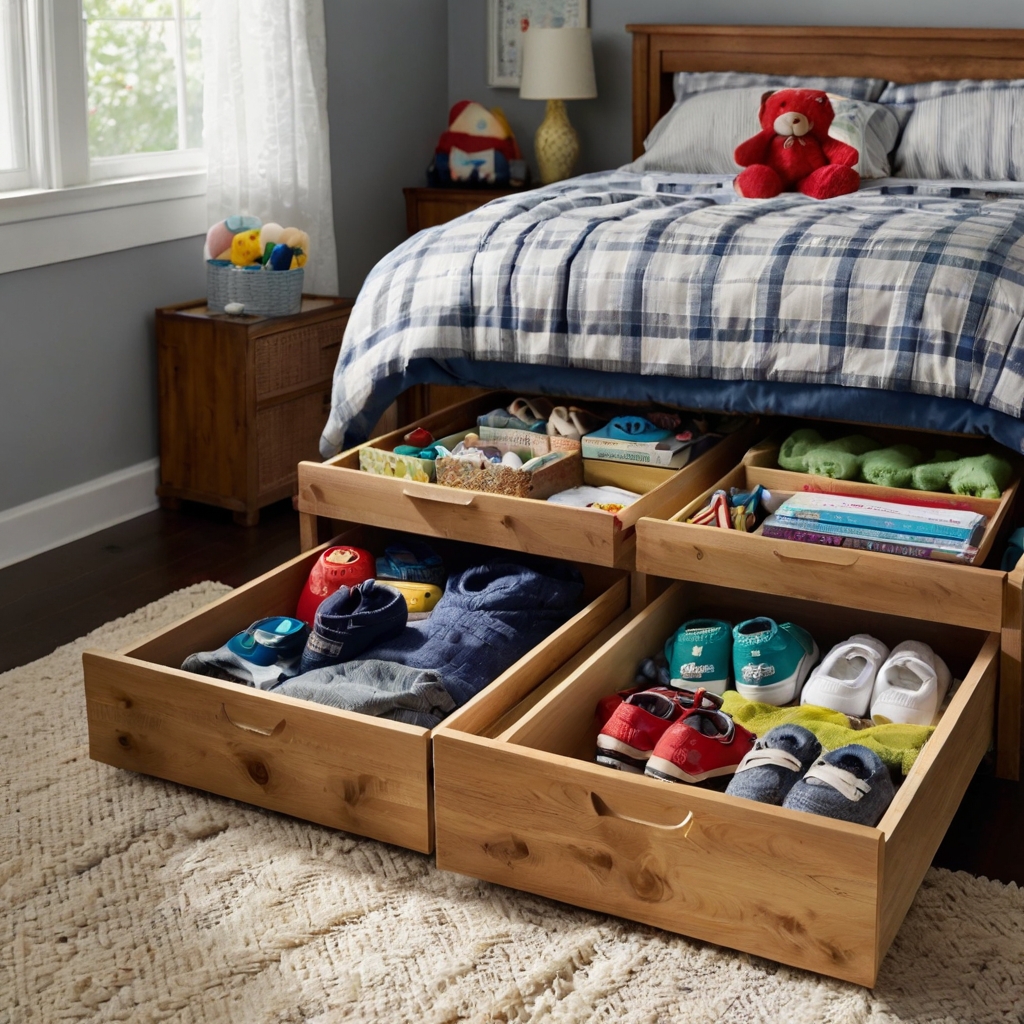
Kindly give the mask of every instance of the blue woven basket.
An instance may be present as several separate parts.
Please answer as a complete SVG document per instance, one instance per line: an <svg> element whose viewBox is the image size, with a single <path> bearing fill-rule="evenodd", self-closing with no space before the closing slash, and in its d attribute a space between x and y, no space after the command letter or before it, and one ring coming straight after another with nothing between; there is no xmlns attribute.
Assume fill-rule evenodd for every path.
<svg viewBox="0 0 1024 1024"><path fill-rule="evenodd" d="M222 312L228 303L241 303L247 315L275 316L293 314L301 311L304 272L302 268L284 271L258 270L248 270L231 266L224 266L207 261L207 305L210 310Z"/></svg>

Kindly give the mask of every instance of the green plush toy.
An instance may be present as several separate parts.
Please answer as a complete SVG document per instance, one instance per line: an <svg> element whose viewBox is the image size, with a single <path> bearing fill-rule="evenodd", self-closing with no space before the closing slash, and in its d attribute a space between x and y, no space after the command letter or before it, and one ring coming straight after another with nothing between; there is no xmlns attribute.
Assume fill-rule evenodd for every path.
<svg viewBox="0 0 1024 1024"><path fill-rule="evenodd" d="M881 447L877 442L861 435L850 435L827 443L816 430L805 428L794 432L781 445L778 463L784 469L847 480L856 479L860 473L862 456Z"/></svg>
<svg viewBox="0 0 1024 1024"><path fill-rule="evenodd" d="M873 451L864 455L861 467L861 473L864 480L877 485L902 488L910 486L913 467L921 461L922 456L919 450L910 445L902 444Z"/></svg>
<svg viewBox="0 0 1024 1024"><path fill-rule="evenodd" d="M1012 477L1012 467L1004 460L991 454L957 459L954 452L936 452L936 460L940 455L955 456L947 461L932 461L915 467L912 473L911 487L921 490L939 491L950 490L955 494L986 498L999 498Z"/></svg>

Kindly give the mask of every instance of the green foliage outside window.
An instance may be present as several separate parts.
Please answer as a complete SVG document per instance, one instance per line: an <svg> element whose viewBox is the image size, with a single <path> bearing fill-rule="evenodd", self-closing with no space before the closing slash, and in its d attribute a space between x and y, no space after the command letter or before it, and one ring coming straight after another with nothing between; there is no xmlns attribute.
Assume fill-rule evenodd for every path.
<svg viewBox="0 0 1024 1024"><path fill-rule="evenodd" d="M196 5L187 4L184 37L185 95L179 98L176 65L178 58L174 0L84 0L83 8L87 23L87 93L90 157L94 158L199 147L202 143L202 87L201 44ZM178 102L185 102L184 138L179 137Z"/></svg>

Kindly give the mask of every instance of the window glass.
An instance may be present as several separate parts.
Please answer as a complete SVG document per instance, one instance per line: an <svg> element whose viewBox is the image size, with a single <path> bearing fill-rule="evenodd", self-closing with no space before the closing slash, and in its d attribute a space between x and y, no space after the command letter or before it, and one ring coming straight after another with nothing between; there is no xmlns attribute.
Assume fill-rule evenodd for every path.
<svg viewBox="0 0 1024 1024"><path fill-rule="evenodd" d="M23 169L26 165L26 134L23 69L20 21L20 3L16 0L0 0L0 172L7 172Z"/></svg>
<svg viewBox="0 0 1024 1024"><path fill-rule="evenodd" d="M198 4L177 0L82 0L86 24L86 63L89 147L92 159L200 147L202 143L202 75Z"/></svg>

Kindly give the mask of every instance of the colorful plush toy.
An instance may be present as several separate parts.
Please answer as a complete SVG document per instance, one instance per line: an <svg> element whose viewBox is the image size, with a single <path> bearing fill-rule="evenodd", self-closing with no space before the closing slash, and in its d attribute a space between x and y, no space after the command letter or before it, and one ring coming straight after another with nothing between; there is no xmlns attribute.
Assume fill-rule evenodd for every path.
<svg viewBox="0 0 1024 1024"><path fill-rule="evenodd" d="M807 89L785 89L763 94L758 118L763 130L739 145L734 152L735 163L746 168L735 179L735 190L745 198L770 198L789 190L798 190L811 198L826 199L856 191L860 183L859 174L852 168L860 156L855 148L829 136L828 131L835 113L825 92Z"/></svg>
<svg viewBox="0 0 1024 1024"><path fill-rule="evenodd" d="M781 467L790 471L805 472L830 478L851 480L859 477L864 454L882 447L877 442L861 435L851 435L828 442L815 430L807 428L796 431L782 443L778 460Z"/></svg>
<svg viewBox="0 0 1024 1024"><path fill-rule="evenodd" d="M440 136L433 161L428 171L428 183L433 186L492 185L507 185L523 179L525 168L518 145L503 113L497 108L492 111L475 102L460 101L451 108L448 129Z"/></svg>

